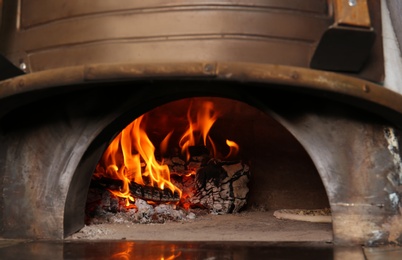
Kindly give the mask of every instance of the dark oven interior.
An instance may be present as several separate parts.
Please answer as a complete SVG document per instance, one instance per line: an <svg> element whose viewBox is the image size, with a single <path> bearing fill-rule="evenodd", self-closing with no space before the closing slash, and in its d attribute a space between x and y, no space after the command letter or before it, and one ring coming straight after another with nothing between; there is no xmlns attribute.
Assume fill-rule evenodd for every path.
<svg viewBox="0 0 402 260"><path fill-rule="evenodd" d="M86 225L105 223L110 223L109 218L116 218L117 213L126 217L111 221L117 223L124 220L129 223L166 223L172 219L178 221L186 220L189 212L198 216L206 214L236 214L249 211L265 212L267 216L280 209L303 209L308 210L329 209L329 202L319 174L309 156L302 146L290 132L266 112L261 111L255 104L224 97L189 97L157 106L144 114L140 122L145 132L136 131L135 127L125 129L124 136L117 136L118 148L114 145L117 141L109 145L111 154L105 151L102 162L98 164L91 182L86 207ZM157 187L157 183L151 184L149 174L156 172L153 178L158 181L163 172L162 165L169 165L169 178L182 192L180 200L166 187L163 191L145 187ZM138 186L139 181L129 184L129 194L124 193L122 181L117 185L110 179L122 179L132 175L139 163L129 164L139 154L138 150L142 151L141 155L142 167L141 174L146 182ZM153 210L148 213L150 207L141 208L140 199L147 201L155 207L161 204L174 204L178 210L183 209L185 213L183 217L174 217L172 213L157 214ZM224 142L228 139L234 141L239 147L239 152L228 158L229 146ZM127 206L127 199L118 200L108 192L104 193L111 186L120 198L135 197ZM180 143L183 147L194 138L195 145L189 147L190 157L180 149ZM228 172L222 168L239 166L235 171L233 179L228 182ZM212 127L207 132L207 137L204 145L201 131L211 123ZM151 156L145 151L149 148L148 140L150 140L155 150ZM164 141L168 144L162 156L160 146ZM155 167L147 169L146 166L153 164L154 156L156 157ZM110 165L113 160L119 166L112 169ZM141 147L135 147L131 143L139 141ZM149 139L140 139L140 135L145 133ZM225 189L221 187L225 183L230 186ZM231 194L222 195L223 190ZM126 154L123 160L123 148ZM127 162L118 164L118 160ZM216 192L209 186L216 187ZM136 207L131 211L126 208Z"/></svg>

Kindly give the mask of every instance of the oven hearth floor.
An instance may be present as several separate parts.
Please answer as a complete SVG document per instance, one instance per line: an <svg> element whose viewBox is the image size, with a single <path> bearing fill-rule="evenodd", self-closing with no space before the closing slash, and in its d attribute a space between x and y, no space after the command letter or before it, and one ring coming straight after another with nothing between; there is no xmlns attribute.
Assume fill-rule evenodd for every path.
<svg viewBox="0 0 402 260"><path fill-rule="evenodd" d="M317 223L293 220L279 219L273 216L273 211L246 211L241 213L236 214L214 215L210 214L196 217L195 219L181 222L169 222L162 224L140 224L128 223L87 225L78 232L66 238L70 240L91 239L113 239L167 241L276 241L287 242L285 241L320 242L332 242L332 223Z"/></svg>
<svg viewBox="0 0 402 260"><path fill-rule="evenodd" d="M187 222L180 223L176 222L161 224L104 224L88 226L64 240L24 240L0 239L0 259L50 259L54 260L61 259L193 259L298 259L318 260L329 259L341 260L346 259L365 259L369 260L386 259L392 260L400 259L402 252L401 247L381 247L367 248L363 246L353 246L345 247L332 245L332 225L328 223L317 223L289 220L280 220L274 217L272 211L250 211L238 214L218 215L206 215Z"/></svg>

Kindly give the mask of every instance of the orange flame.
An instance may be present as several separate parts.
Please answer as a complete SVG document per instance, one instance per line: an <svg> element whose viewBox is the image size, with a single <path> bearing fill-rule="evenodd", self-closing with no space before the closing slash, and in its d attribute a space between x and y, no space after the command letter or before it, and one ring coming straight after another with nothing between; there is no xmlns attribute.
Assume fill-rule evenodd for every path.
<svg viewBox="0 0 402 260"><path fill-rule="evenodd" d="M154 156L155 148L145 132L140 126L143 117L142 115L130 124L114 139L105 152L102 158L101 163L106 166L106 172L102 172L102 167L98 166L97 171L94 175L97 177L105 176L113 179L118 179L123 181L123 185L120 191L109 190L111 193L119 197L126 199L126 206L130 206L130 201L134 201L129 188L129 185L132 181L138 184L155 187L162 189L169 188L173 193L177 192L181 197L181 190L176 187L170 180L170 171L167 165L160 164Z"/></svg>
<svg viewBox="0 0 402 260"><path fill-rule="evenodd" d="M186 159L189 160L190 158L189 147L191 146L198 145L201 138L205 147L207 144L207 138L213 151L213 155L217 154L216 153L216 148L214 143L208 135L208 133L212 126L218 118L212 102L204 102L203 105L197 114L197 119L194 123L191 117L191 104L187 113L187 117L189 124L188 128L181 138L179 142L179 146L181 147L182 153L186 154Z"/></svg>
<svg viewBox="0 0 402 260"><path fill-rule="evenodd" d="M130 190L130 183L134 182L139 185L157 187L162 190L167 188L182 197L182 191L173 184L170 180L170 171L167 165L157 161L155 157L155 148L145 132L143 125L141 124L145 115L142 115L127 126L111 143L103 155L99 164L97 165L94 177L104 177L121 180L123 184L120 190L109 190L113 195L126 199L126 207L131 207L134 200ZM186 155L186 160L190 159L189 147L198 145L202 142L205 147L208 144L210 150L212 150L212 156L216 157L216 146L208 134L218 117L217 113L212 102L204 102L201 108L197 113L195 122L191 116L192 104L187 111L188 128L181 137L179 143L182 153ZM234 141L226 140L226 144L229 146L230 150L226 158L236 155L239 150L239 146ZM160 145L160 150L163 154L167 151L168 143L173 131L171 131L163 140Z"/></svg>
<svg viewBox="0 0 402 260"><path fill-rule="evenodd" d="M228 158L236 156L239 150L239 145L237 144L233 141L227 139L226 142L227 146L228 145L230 149L228 155L224 158Z"/></svg>

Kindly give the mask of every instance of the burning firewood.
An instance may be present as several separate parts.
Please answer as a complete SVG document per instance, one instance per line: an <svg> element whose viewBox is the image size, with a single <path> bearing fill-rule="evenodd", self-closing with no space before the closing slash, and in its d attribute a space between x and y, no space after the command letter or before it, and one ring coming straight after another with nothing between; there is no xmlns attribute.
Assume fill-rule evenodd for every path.
<svg viewBox="0 0 402 260"><path fill-rule="evenodd" d="M132 182L129 185L130 192L136 201L146 201L156 203L155 205L159 205L163 203L175 203L179 208L196 209L204 209L214 214L220 214L237 213L246 205L249 188L247 186L250 176L249 166L239 161L223 161L203 155L191 157L190 162L186 163L179 158L174 157L164 160L172 170L172 182L183 191L183 196L181 199L178 193L172 193L169 189L163 190L156 187L145 186ZM98 187L104 190L120 190L123 184L122 180L103 178L94 180L91 185L94 188ZM118 203L112 207L106 202L108 208L115 212L124 211L124 203ZM102 197L106 196L103 193Z"/></svg>
<svg viewBox="0 0 402 260"><path fill-rule="evenodd" d="M191 204L208 208L212 213L219 214L236 213L240 211L246 204L247 195L249 190L247 185L249 181L250 173L248 165L238 162L221 161L214 159L210 159L205 166L201 167L197 172L195 179L195 193L190 199Z"/></svg>
<svg viewBox="0 0 402 260"><path fill-rule="evenodd" d="M92 212L105 209L120 212L125 211L137 214L140 210L138 206L141 201L157 207L163 204L168 204L184 210L206 209L210 212L215 214L238 213L246 203L250 173L248 165L238 161L223 161L218 158L236 158L239 147L235 142L228 139L225 141L230 150L225 157L220 153L208 133L213 124L218 118L212 102L204 102L197 113L196 120L191 116L191 105L188 111L187 116L189 126L178 141L178 147L173 150L173 154L166 148L173 131L167 134L161 142L159 152L157 152L151 140L147 135L145 126L140 124L146 115L140 116L125 128L112 142L104 153L94 172L93 179L109 193L111 200L119 203L111 203L99 192L100 196L92 196L90 206ZM96 204L99 200L101 204L105 201L107 205L98 207ZM167 156L171 158L160 158Z"/></svg>
<svg viewBox="0 0 402 260"><path fill-rule="evenodd" d="M177 202L181 199L178 193L173 193L168 189L162 190L157 187L153 187L141 185L133 182L132 181L129 185L130 191L133 197L138 198L149 201L160 202ZM101 178L96 180L95 184L108 190L120 190L124 183L120 180L108 178Z"/></svg>
<svg viewBox="0 0 402 260"><path fill-rule="evenodd" d="M144 200L148 200L158 202L177 202L181 199L178 193L173 193L168 189L162 190L156 187L143 186L132 182L129 186L130 186L130 190L134 197L140 198Z"/></svg>

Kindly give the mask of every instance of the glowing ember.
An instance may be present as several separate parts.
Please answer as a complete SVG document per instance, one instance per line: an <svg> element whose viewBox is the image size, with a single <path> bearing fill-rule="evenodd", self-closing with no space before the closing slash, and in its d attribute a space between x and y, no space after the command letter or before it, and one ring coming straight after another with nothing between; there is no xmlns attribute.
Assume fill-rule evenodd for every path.
<svg viewBox="0 0 402 260"><path fill-rule="evenodd" d="M182 196L182 191L172 183L170 168L162 161L158 161L155 157L155 148L148 136L145 130L144 115L136 119L124 129L111 143L105 152L96 168L94 175L94 179L106 178L121 181L118 191L110 188L109 191L116 196L125 199L126 208L135 207L134 201L135 201L132 188L140 186L154 188L162 191L169 190L172 194L176 194L180 199ZM190 155L189 148L200 144L212 151L212 156L216 156L216 148L214 143L208 134L218 117L212 102L204 102L201 108L197 112L195 121L191 116L191 105L187 112L188 128L180 139L179 146L187 161L190 159ZM230 151L226 158L233 156L238 152L239 147L234 141L226 140L226 144L230 147ZM160 150L163 154L167 149L168 143L173 131L164 138L160 145Z"/></svg>

